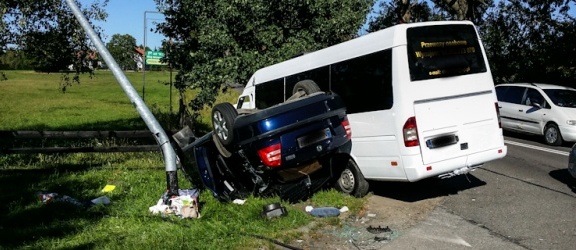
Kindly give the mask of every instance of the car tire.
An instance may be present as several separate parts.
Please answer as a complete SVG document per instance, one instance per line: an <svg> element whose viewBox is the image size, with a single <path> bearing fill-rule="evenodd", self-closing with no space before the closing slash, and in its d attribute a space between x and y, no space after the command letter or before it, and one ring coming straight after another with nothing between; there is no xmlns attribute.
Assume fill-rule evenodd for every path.
<svg viewBox="0 0 576 250"><path fill-rule="evenodd" d="M213 129L214 133L220 142L225 146L231 145L234 137L233 131L234 121L238 115L237 111L233 105L229 103L219 103L214 106L212 110L212 121Z"/></svg>
<svg viewBox="0 0 576 250"><path fill-rule="evenodd" d="M557 125L553 124L549 124L545 127L544 132L544 136L545 142L549 145L555 146L559 146L563 144L563 140L561 134Z"/></svg>
<svg viewBox="0 0 576 250"><path fill-rule="evenodd" d="M304 80L297 82L293 89L292 93L293 95L299 92L303 92L305 95L309 95L318 92L322 91L321 90L317 84L312 80Z"/></svg>
<svg viewBox="0 0 576 250"><path fill-rule="evenodd" d="M367 194L369 189L369 185L357 165L352 159L348 159L346 165L340 175L337 179L335 184L335 188L339 191L346 194L356 197L362 197Z"/></svg>

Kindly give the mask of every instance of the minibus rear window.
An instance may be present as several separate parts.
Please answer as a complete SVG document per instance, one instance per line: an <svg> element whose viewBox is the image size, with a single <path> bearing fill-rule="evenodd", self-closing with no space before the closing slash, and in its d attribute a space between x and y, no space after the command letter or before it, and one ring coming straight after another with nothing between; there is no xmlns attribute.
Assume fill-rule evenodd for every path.
<svg viewBox="0 0 576 250"><path fill-rule="evenodd" d="M475 28L471 25L437 25L433 26L415 27L407 29L407 45L410 72L411 80L414 81L431 79L444 77L480 73L487 71L484 59Z"/></svg>

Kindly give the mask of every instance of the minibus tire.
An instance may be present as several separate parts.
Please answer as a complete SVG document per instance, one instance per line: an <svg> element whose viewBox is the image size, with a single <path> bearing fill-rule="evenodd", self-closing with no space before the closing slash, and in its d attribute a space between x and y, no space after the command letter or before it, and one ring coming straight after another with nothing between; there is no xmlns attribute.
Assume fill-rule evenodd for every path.
<svg viewBox="0 0 576 250"><path fill-rule="evenodd" d="M339 191L352 196L357 197L364 197L368 192L369 188L369 184L364 177L357 165L353 159L348 159L346 165L341 174L337 179L335 184L335 188Z"/></svg>
<svg viewBox="0 0 576 250"><path fill-rule="evenodd" d="M220 103L215 105L212 110L212 124L214 133L220 142L225 146L231 145L234 137L233 131L234 121L238 115L237 111L232 104L226 102L224 103Z"/></svg>
<svg viewBox="0 0 576 250"><path fill-rule="evenodd" d="M314 94L312 93L320 92L321 90L317 84L312 80L303 80L298 82L297 82L294 87L292 93L293 95L299 92L300 91L304 92L307 95Z"/></svg>

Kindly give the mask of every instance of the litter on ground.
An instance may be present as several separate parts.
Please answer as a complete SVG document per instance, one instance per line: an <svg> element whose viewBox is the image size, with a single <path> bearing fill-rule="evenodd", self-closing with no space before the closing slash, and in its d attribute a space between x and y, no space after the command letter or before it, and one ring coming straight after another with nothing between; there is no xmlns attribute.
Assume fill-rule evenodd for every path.
<svg viewBox="0 0 576 250"><path fill-rule="evenodd" d="M164 216L169 215L174 215L181 218L200 218L199 205L198 201L199 193L197 189L185 190L180 189L178 192L179 196L174 196L168 197L166 191L162 196L157 202L156 205L149 207L149 211L153 214L160 214Z"/></svg>

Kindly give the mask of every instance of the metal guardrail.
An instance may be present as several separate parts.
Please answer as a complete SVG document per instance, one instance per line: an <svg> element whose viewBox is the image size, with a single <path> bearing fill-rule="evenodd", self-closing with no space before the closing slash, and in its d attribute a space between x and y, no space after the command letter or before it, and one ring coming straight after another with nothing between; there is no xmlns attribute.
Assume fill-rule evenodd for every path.
<svg viewBox="0 0 576 250"><path fill-rule="evenodd" d="M148 130L136 130L134 131L0 131L0 154L23 154L40 153L44 154L67 153L102 153L125 152L146 152L159 151L162 149L156 144L152 145L146 144L148 138L148 143L154 139L153 135ZM33 142L43 142L42 144L53 139L57 140L62 139L73 141L87 139L100 139L104 140L111 139L138 139L137 145L123 145L113 146L109 145L89 146L36 146L32 147L29 145L38 144ZM21 147L15 145L27 145Z"/></svg>

